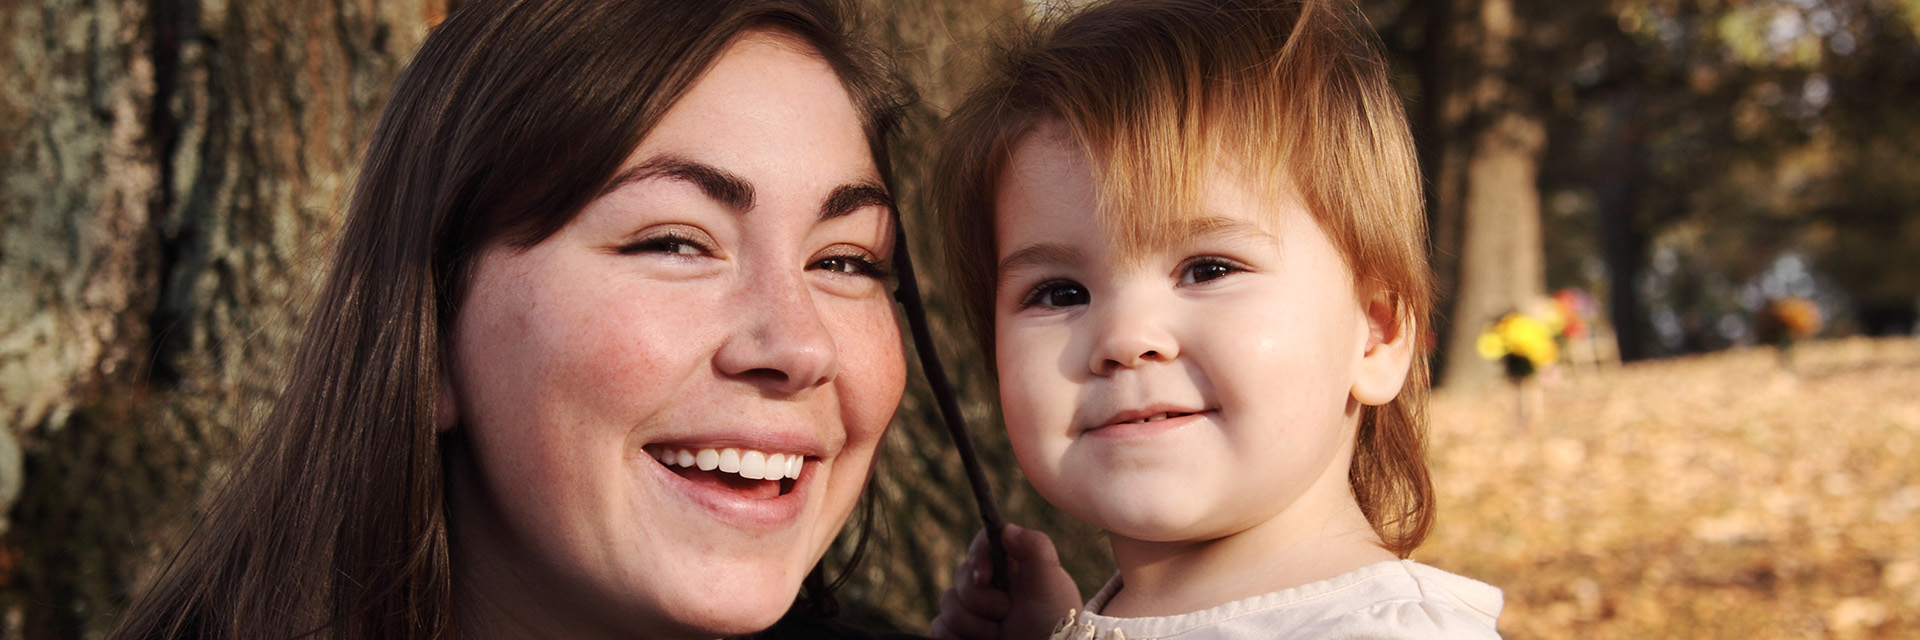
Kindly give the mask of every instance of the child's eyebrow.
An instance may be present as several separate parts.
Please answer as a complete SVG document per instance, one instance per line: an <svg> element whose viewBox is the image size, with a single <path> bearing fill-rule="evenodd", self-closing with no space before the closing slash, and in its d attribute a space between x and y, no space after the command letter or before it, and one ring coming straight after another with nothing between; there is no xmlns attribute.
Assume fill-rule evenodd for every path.
<svg viewBox="0 0 1920 640"><path fill-rule="evenodd" d="M1218 216L1197 219L1182 226L1178 235L1185 237L1209 236L1244 241L1275 240L1273 233L1257 224L1243 220Z"/></svg>
<svg viewBox="0 0 1920 640"><path fill-rule="evenodd" d="M1076 263L1083 261L1081 251L1067 245L1058 243L1039 243L1026 246L1010 254L999 261L997 272L1003 274L1017 270L1045 264Z"/></svg>

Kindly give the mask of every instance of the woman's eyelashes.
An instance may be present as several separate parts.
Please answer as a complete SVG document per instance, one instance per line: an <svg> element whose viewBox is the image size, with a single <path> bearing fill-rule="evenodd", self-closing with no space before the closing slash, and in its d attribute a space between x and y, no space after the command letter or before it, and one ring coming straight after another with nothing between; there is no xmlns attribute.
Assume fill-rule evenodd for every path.
<svg viewBox="0 0 1920 640"><path fill-rule="evenodd" d="M656 234L619 246L615 251L622 255L635 255L654 254L681 258L712 256L716 254L715 244L705 236L676 229ZM840 250L822 255L806 265L807 270L817 270L839 275L859 277L885 281L892 278L891 266L887 261L874 257L870 252L856 248Z"/></svg>
<svg viewBox="0 0 1920 640"><path fill-rule="evenodd" d="M673 230L647 237L622 246L617 250L621 255L659 254L677 256L698 256L711 255L713 251L711 245L696 238L692 234L677 230Z"/></svg>
<svg viewBox="0 0 1920 640"><path fill-rule="evenodd" d="M829 255L819 258L809 265L809 269L825 271L833 274L863 277L878 280L889 280L892 276L890 265L861 253L845 253Z"/></svg>

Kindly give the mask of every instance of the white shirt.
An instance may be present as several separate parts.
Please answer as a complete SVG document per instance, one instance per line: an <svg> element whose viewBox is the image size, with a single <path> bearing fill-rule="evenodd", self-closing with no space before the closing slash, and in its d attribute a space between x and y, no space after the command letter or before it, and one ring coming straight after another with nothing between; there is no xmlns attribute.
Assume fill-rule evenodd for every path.
<svg viewBox="0 0 1920 640"><path fill-rule="evenodd" d="M1499 588L1409 560L1381 561L1329 579L1235 601L1200 611L1172 616L1123 618L1099 615L1122 585L1117 574L1087 603L1085 611L1070 614L1053 633L1052 640L1223 640L1287 638L1385 638L1498 639L1495 622L1504 602Z"/></svg>

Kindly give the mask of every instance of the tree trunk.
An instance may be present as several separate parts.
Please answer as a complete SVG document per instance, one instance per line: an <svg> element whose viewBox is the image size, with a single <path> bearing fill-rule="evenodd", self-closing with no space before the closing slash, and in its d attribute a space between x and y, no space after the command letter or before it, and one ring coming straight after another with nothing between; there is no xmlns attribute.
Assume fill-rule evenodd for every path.
<svg viewBox="0 0 1920 640"><path fill-rule="evenodd" d="M1541 244L1538 175L1546 144L1544 119L1523 81L1517 58L1524 27L1510 0L1488 0L1480 3L1441 3L1429 24L1437 32L1426 84L1433 106L1428 119L1428 173L1433 181L1430 203L1436 267L1443 299L1439 307L1448 327L1441 339L1444 384L1454 388L1482 386L1498 380L1500 369L1476 356L1475 341L1484 325L1544 294L1544 261Z"/></svg>
<svg viewBox="0 0 1920 640"><path fill-rule="evenodd" d="M183 523L185 509L284 379L281 369L317 282L365 139L392 79L421 38L436 0L311 0L294 3L204 3L193 0L49 0L0 6L0 83L0 295L0 506L9 513L0 550L0 638L82 637L100 634L145 567L174 542L158 532Z"/></svg>
<svg viewBox="0 0 1920 640"><path fill-rule="evenodd" d="M1650 357L1650 322L1637 285L1646 258L1649 236L1641 211L1648 172L1644 126L1639 124L1641 99L1629 93L1614 100L1609 110L1609 122L1605 132L1607 152L1601 163L1605 173L1597 182L1596 193L1599 211L1601 247L1608 278L1607 302L1620 360L1629 361Z"/></svg>

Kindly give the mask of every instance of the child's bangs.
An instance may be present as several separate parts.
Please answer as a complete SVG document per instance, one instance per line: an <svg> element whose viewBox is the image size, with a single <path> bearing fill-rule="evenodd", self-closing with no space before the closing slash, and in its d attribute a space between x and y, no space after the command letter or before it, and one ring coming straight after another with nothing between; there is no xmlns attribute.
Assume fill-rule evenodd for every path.
<svg viewBox="0 0 1920 640"><path fill-rule="evenodd" d="M1209 181L1222 178L1244 181L1247 188L1274 203L1296 193L1288 175L1289 134L1256 124L1273 119L1253 117L1247 104L1238 109L1204 112L1193 105L1122 119L1113 127L1078 127L1097 174L1099 222L1110 234L1112 248L1122 261L1132 263L1155 251L1177 246L1206 227L1217 214L1208 210L1205 203ZM1253 145L1250 140L1265 140L1269 144Z"/></svg>

